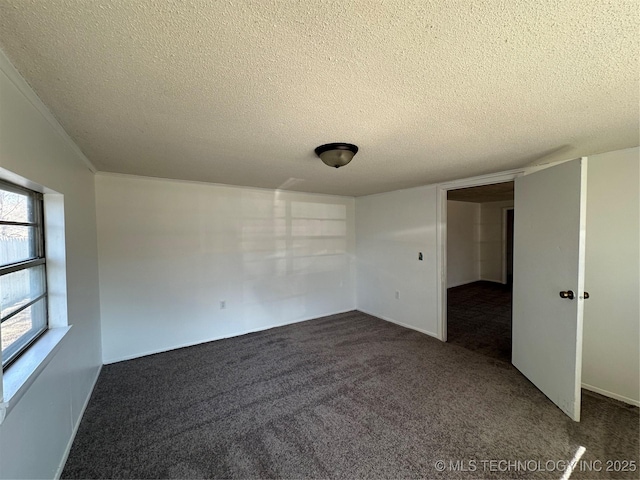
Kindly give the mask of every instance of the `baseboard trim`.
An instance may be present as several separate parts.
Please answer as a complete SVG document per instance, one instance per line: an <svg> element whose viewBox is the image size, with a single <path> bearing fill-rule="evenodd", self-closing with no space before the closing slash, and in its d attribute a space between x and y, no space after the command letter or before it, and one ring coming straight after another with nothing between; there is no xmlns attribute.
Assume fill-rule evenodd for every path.
<svg viewBox="0 0 640 480"><path fill-rule="evenodd" d="M480 279L457 282L448 286L447 285L447 289L451 288L455 288L461 286L483 281L494 283L502 285L505 285L506 283L500 280L493 279L487 278L480 278Z"/></svg>
<svg viewBox="0 0 640 480"><path fill-rule="evenodd" d="M350 312L357 309L354 307L341 311L316 315L295 320L275 324L271 324L253 329L226 335L218 336L192 342L188 342L171 347L148 351L141 353L108 359L103 359L103 363L106 365L134 359L156 354L216 341L236 337L280 327L312 320L328 316Z"/></svg>
<svg viewBox="0 0 640 480"><path fill-rule="evenodd" d="M582 383L582 388L616 400L635 406L640 407L640 401L629 398L594 386L588 384Z"/></svg>
<svg viewBox="0 0 640 480"><path fill-rule="evenodd" d="M102 365L99 365L91 386L90 390L85 400L72 431L70 439L65 449L63 456L55 474L54 479L59 480L65 466L82 419L96 385L102 369Z"/></svg>
<svg viewBox="0 0 640 480"><path fill-rule="evenodd" d="M502 279L486 278L481 278L480 281L485 281L503 285L507 284L505 283L507 282L500 280Z"/></svg>
<svg viewBox="0 0 640 480"><path fill-rule="evenodd" d="M452 284L447 286L447 289L451 288L455 288L461 286L466 285L477 282L483 280L479 278L477 279L471 279L452 283Z"/></svg>
<svg viewBox="0 0 640 480"><path fill-rule="evenodd" d="M432 332L422 329L415 327L411 325L400 322L393 319L370 312L360 308L358 308L357 311L379 318L383 320L409 329L414 330L427 335L435 338L439 340L442 340L438 335Z"/></svg>

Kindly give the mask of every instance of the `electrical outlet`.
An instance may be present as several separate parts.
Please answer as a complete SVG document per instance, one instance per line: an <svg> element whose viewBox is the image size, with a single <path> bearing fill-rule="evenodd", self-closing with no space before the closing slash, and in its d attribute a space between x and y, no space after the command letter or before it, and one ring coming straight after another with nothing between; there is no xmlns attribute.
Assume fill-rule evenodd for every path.
<svg viewBox="0 0 640 480"><path fill-rule="evenodd" d="M226 301L224 300L222 301L220 301L220 309L226 309Z"/></svg>
<svg viewBox="0 0 640 480"><path fill-rule="evenodd" d="M398 299L400 298L400 293L401 292L397 291L395 293L395 298Z"/></svg>

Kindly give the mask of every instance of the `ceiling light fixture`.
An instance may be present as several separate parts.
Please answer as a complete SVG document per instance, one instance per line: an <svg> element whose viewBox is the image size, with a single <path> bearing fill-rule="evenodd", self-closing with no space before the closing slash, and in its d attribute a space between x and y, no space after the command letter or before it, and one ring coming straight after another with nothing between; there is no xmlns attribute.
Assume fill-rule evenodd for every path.
<svg viewBox="0 0 640 480"><path fill-rule="evenodd" d="M315 150L316 155L327 165L331 167L338 168L347 165L358 151L358 147L356 145L345 143L331 143L317 147Z"/></svg>

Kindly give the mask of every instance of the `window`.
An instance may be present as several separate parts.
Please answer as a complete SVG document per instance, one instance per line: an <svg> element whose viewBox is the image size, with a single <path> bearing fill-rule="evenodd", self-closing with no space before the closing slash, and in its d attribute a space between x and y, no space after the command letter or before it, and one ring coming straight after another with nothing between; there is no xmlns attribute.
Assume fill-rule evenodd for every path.
<svg viewBox="0 0 640 480"><path fill-rule="evenodd" d="M41 194L18 186L0 181L0 333L2 368L4 370L41 335L48 329L47 312L47 292L45 262L43 212L43 198Z"/></svg>

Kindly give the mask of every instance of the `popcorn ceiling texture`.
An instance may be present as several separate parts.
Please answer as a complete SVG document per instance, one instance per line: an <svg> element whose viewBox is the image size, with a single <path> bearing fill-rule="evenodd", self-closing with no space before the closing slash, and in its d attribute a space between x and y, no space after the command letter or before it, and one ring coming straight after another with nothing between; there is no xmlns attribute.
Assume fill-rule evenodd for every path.
<svg viewBox="0 0 640 480"><path fill-rule="evenodd" d="M229 184L359 196L635 146L638 142L640 8L636 0L498 1L439 1L417 0L372 1L290 0L233 1L123 0L0 0L0 46L93 164L102 171ZM350 165L338 170L327 168L312 152L317 145L338 141L356 143L361 149Z"/></svg>

